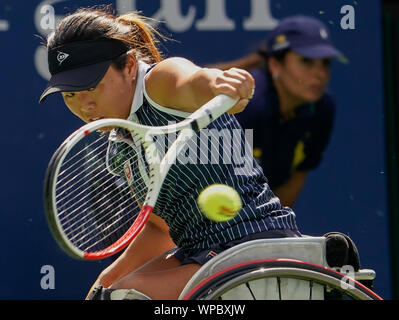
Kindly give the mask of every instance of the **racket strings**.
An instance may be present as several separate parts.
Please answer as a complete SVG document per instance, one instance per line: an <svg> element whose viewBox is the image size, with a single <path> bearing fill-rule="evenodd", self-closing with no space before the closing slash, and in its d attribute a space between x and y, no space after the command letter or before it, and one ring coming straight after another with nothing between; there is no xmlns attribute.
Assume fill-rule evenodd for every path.
<svg viewBox="0 0 399 320"><path fill-rule="evenodd" d="M101 203L98 207L96 202L85 209L87 210L94 209L97 213L93 214L90 218L85 220L86 223L90 223L94 221L98 224L102 221L104 223L108 223L109 215L113 213L111 209L114 204L114 200L118 200L120 197L117 193L109 197L109 194L104 194L101 199L97 200L100 202L105 199L106 201ZM87 202L81 204L81 205L61 218L62 212L60 215L60 222L63 223L68 220L68 227L63 230L70 238L73 241L79 234L72 235L77 225L81 222L79 216L75 215L78 211L82 209ZM128 198L118 205L122 205L129 204L131 200ZM126 193L129 193L128 187L123 188L119 191ZM108 212L99 219L98 218L103 212ZM106 189L110 190L112 186L110 184ZM115 215L117 215L121 212L116 212ZM105 203L108 206L104 207Z"/></svg>
<svg viewBox="0 0 399 320"><path fill-rule="evenodd" d="M115 238L116 233L118 235L120 230L126 230L126 226L131 226L131 219L125 221L121 223L120 222L125 217L120 217L116 219L114 215L112 223L105 223L105 220L103 226L106 226L101 229L103 233L103 237L99 238L96 242L93 242L89 234L83 236L77 240L81 247L85 248L85 251L88 252L92 251L95 247L103 241L108 238L112 239L111 242L119 239L120 237ZM85 237L87 241L83 242L83 240ZM94 233L95 229L91 232ZM113 232L108 232L111 230ZM73 239L70 240L74 241Z"/></svg>
<svg viewBox="0 0 399 320"><path fill-rule="evenodd" d="M56 203L63 203L64 206L68 205L69 203L73 201L77 198L81 196L84 191L81 187L82 191L71 198L69 193L67 193L71 190L75 190L78 185L82 186L81 183L83 180L83 184L89 184L91 183L103 173L107 171L105 167L103 170L97 173L89 179L87 180L84 179L91 175L88 173L83 177L71 184L68 183L68 187L65 189L63 189L61 193L57 195L56 199ZM88 193L87 195L80 199L82 199L88 197ZM76 177L70 180L74 181ZM102 161L99 158L98 162ZM70 198L67 200L65 199ZM63 195L63 197L60 196ZM67 202L62 202L65 201Z"/></svg>
<svg viewBox="0 0 399 320"><path fill-rule="evenodd" d="M102 158L95 155L96 160L89 159L83 158L77 161L83 163L81 166L73 170L66 176L69 176L74 173L77 173L77 170L82 169L84 166L86 174L82 176L76 181L77 175L69 179L67 183L63 184L65 180L64 173L68 172L73 166L68 167L66 168L62 167L63 171L59 176L64 178L57 180L57 190L59 190L56 196L56 204L59 205L62 203L62 206L67 207L71 209L75 206L82 200L86 198L90 200L90 193L86 193L86 195L81 196L87 190L82 186L86 185L91 186L95 182L96 182L100 175L107 172L107 168L103 166L100 171L96 170L97 168L101 167L102 163ZM72 198L70 195L70 191L76 190L76 187L80 184L79 190L82 192L75 194ZM105 181L97 187L101 187L107 183L107 181ZM76 199L80 199L71 205L71 207L68 207L70 203L76 200ZM89 166L85 165L84 161L91 163ZM62 211L58 213L61 216L63 212ZM104 147L105 142L100 147ZM92 169L96 173L93 175ZM63 189L64 184L67 188ZM99 150L100 146L95 149ZM74 181L74 184L69 182ZM83 206L86 203L82 203ZM88 180L87 178L91 176ZM113 186L110 185L109 188Z"/></svg>
<svg viewBox="0 0 399 320"><path fill-rule="evenodd" d="M101 204L100 206L96 207L95 208L96 203L92 204L86 208L87 210L92 209L101 209L101 211L97 210L97 213L93 215L90 219L86 220L86 222L91 222L92 219L98 223L100 221L96 219L102 210L103 211L110 209L113 204L113 200L117 200L119 197L116 195L111 196L113 197L108 197L108 194L104 194L104 196L100 199L98 200L100 201L105 199L106 201ZM62 215L62 211L60 214L60 222L63 223L69 220L69 226L63 230L66 232L67 234L69 230L74 228L80 221L79 216L75 215L78 211L85 207L83 206L89 202L84 202L78 207L61 218ZM106 189L103 189L104 192L108 188L108 190L113 186L109 185ZM106 204L108 203L107 207L100 208ZM73 220L77 220L76 221L72 223ZM120 191L124 191L126 190L122 190Z"/></svg>
<svg viewBox="0 0 399 320"><path fill-rule="evenodd" d="M90 169L99 164L99 162L103 161L103 158L99 157L92 151L86 155L93 155L97 160L92 162L92 159L87 159L83 158L77 161L82 164L76 167L73 171L71 168L75 166L75 164L63 169L59 176L58 184L61 185L64 180L65 182L67 178L70 178L68 181L68 187L59 193L56 197L56 203L66 200L64 199L69 196L69 191L75 189L76 185L84 181L88 184L97 179L100 174L104 172L108 168L105 168L100 172L93 176L88 180L84 180L91 175ZM69 177L83 167L85 166L88 173L84 176L77 180L76 181L76 176L72 178ZM98 152L102 148L104 148L104 144L108 145L108 141L105 141L103 144L98 146L93 150ZM76 154L63 163L65 164L69 163L72 158L76 158ZM76 195L74 198L70 198L69 201L71 202L81 195L81 193ZM123 170L118 170L121 171L116 174L119 175L123 174ZM96 142L103 140L101 137L94 142ZM91 163L88 167L84 161ZM90 147L95 143L93 142L87 147ZM69 183L74 180L73 184ZM64 203L65 206L69 203ZM81 154L82 150L78 153ZM64 173L68 172L68 174ZM141 186L139 189L141 190ZM64 195L64 197L60 196ZM85 197L87 198L87 194Z"/></svg>
<svg viewBox="0 0 399 320"><path fill-rule="evenodd" d="M89 149L91 151L85 155L88 156L92 155L100 161L103 160L97 156L98 151L105 147L103 145L108 145L109 141L105 141L104 140L103 133L99 133L99 138L86 145L82 150L71 156L70 155L66 161L63 162L65 167L68 163L72 163L70 167L63 168L63 170L59 175L58 183L62 184L61 183L66 180L72 175L79 171L82 166L88 166L85 162L85 157L81 157L77 162L81 164L79 166L73 162L77 157L81 156L81 154ZM137 133L133 133L131 136L133 140L140 146L140 137ZM128 141L131 133L125 132L123 136L119 136L119 140ZM98 145L97 147L93 148L93 145L97 144L101 141L104 141L103 143ZM68 189L64 190L72 189L75 185L70 185ZM115 137L109 139L111 140L115 140ZM62 193L56 196L58 198ZM75 166L74 170L70 169ZM92 163L93 167L96 163ZM63 174L67 172L69 174ZM71 182L68 180L68 184ZM82 176L81 180L84 178Z"/></svg>
<svg viewBox="0 0 399 320"><path fill-rule="evenodd" d="M64 207L72 203L68 210L72 210L75 206L75 209L69 213L69 215L74 214L78 210L82 209L82 207L86 205L92 201L89 193L84 194L86 190L81 186L81 191L69 199L65 200L68 195L62 198L57 200L57 204L63 203L61 201L67 200L63 204ZM107 173L107 169L105 168L90 179L84 182L84 184L89 185L94 182L95 182L97 178L101 177L101 174ZM102 193L114 187L110 185L105 181L97 185L96 189L102 190ZM139 184L138 190L145 191L144 181ZM69 217L68 216L61 218L63 214L62 210L59 214L61 222L65 219ZM104 194L103 199L107 197ZM128 189L128 186L125 187ZM110 200L112 199L108 199L108 201ZM92 204L92 206L94 205L96 204ZM121 190L124 191L126 190Z"/></svg>
<svg viewBox="0 0 399 320"><path fill-rule="evenodd" d="M125 219L125 217L120 215L126 208L126 207L111 215L105 216L102 219L101 225L99 222L101 221L96 221L97 224L102 233L102 237L96 242L92 243L92 235L96 235L99 229L93 229L87 233L87 228L82 228L81 232L76 233L72 233L69 237L70 241L78 243L81 248L85 248L86 252L93 248L102 241L108 237L112 237L120 230L125 230L125 226L129 223L129 227L132 219ZM113 223L109 223L109 218L112 218ZM129 200L126 200L123 204L128 204ZM85 221L87 225L90 221ZM120 223L121 220L125 220L124 222ZM112 229L115 226L116 224L116 228ZM108 231L112 230L112 232Z"/></svg>
<svg viewBox="0 0 399 320"><path fill-rule="evenodd" d="M56 201L60 223L67 238L76 246L86 252L93 252L106 248L122 236L136 219L148 190L148 180L152 173L146 162L142 148L135 149L134 145L143 145L139 137L135 134L133 143L130 132L119 131L117 139L106 134L91 133L84 137L81 142L75 145L60 168L60 175L56 185ZM126 166L130 166L130 179L126 173ZM133 144L122 142L128 140ZM140 171L136 168L141 166Z"/></svg>
<svg viewBox="0 0 399 320"><path fill-rule="evenodd" d="M74 154L67 159L63 164L65 167L68 163L72 163L70 167L63 168L63 172L60 172L59 177L62 175L63 177L57 181L60 183L66 180L81 169L82 166L85 166L84 159L84 157L81 157L77 162L82 164L79 166L77 166L77 163L73 162L76 159L81 156L83 152L87 151L87 149L91 149L90 154L85 154L88 155L92 154L94 155L102 146L103 145L96 146L98 147L94 148L91 147L104 139L100 137L99 138L89 144L85 146L85 149L82 148L82 150L75 154ZM75 167L75 170L71 170L72 167Z"/></svg>

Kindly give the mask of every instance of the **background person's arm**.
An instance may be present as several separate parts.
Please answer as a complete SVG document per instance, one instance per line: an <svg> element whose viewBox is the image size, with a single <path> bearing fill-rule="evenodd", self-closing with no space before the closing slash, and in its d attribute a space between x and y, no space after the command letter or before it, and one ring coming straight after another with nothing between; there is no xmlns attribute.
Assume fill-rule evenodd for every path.
<svg viewBox="0 0 399 320"><path fill-rule="evenodd" d="M226 70L234 67L236 68L240 68L248 71L249 70L258 67L263 63L264 63L265 59L260 53L256 52L255 52L246 56L231 61L221 62L216 63L207 65L207 67L211 68L215 68L223 70Z"/></svg>
<svg viewBox="0 0 399 320"><path fill-rule="evenodd" d="M301 191L305 183L307 175L307 171L300 171L296 170L298 171L294 171L288 181L282 185L274 189L273 192L280 200L281 204L284 206L292 207L295 203L295 202Z"/></svg>

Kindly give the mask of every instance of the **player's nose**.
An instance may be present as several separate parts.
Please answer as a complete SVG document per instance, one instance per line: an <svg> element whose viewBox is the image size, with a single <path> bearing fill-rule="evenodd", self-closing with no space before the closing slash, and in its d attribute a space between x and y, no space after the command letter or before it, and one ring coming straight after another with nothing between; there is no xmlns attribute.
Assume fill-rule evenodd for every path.
<svg viewBox="0 0 399 320"><path fill-rule="evenodd" d="M317 61L317 63L315 63L314 70L314 72L315 76L324 81L327 81L329 78L330 71L328 66L324 65L325 64L321 61Z"/></svg>
<svg viewBox="0 0 399 320"><path fill-rule="evenodd" d="M96 108L96 104L94 100L86 91L83 91L78 93L78 99L80 104L80 108L82 112L89 112Z"/></svg>

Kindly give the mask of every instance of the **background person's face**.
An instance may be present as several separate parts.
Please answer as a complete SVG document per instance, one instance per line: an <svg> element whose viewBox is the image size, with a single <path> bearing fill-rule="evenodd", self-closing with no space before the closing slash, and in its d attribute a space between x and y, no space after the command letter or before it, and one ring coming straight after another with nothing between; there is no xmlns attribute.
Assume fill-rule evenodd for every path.
<svg viewBox="0 0 399 320"><path fill-rule="evenodd" d="M323 95L330 80L330 67L331 59L312 59L306 58L292 51L287 53L283 62L274 61L272 73L277 73L279 85L283 88L286 93L303 102L315 102Z"/></svg>

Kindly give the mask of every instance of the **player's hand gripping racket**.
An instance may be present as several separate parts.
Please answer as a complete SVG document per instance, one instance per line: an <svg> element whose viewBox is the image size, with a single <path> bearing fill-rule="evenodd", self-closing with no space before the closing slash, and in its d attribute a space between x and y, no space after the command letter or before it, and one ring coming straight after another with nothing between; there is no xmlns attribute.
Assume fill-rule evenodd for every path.
<svg viewBox="0 0 399 320"><path fill-rule="evenodd" d="M57 242L64 251L73 257L83 259L101 259L116 253L127 245L142 229L155 205L165 177L180 151L196 132L205 127L233 106L238 101L225 95L219 95L208 102L183 121L176 124L159 127L144 126L127 120L115 119L101 119L85 125L69 136L56 151L49 162L44 183L44 199L47 218L52 233ZM156 145L157 137L174 132L179 132L176 139L162 158Z"/></svg>

